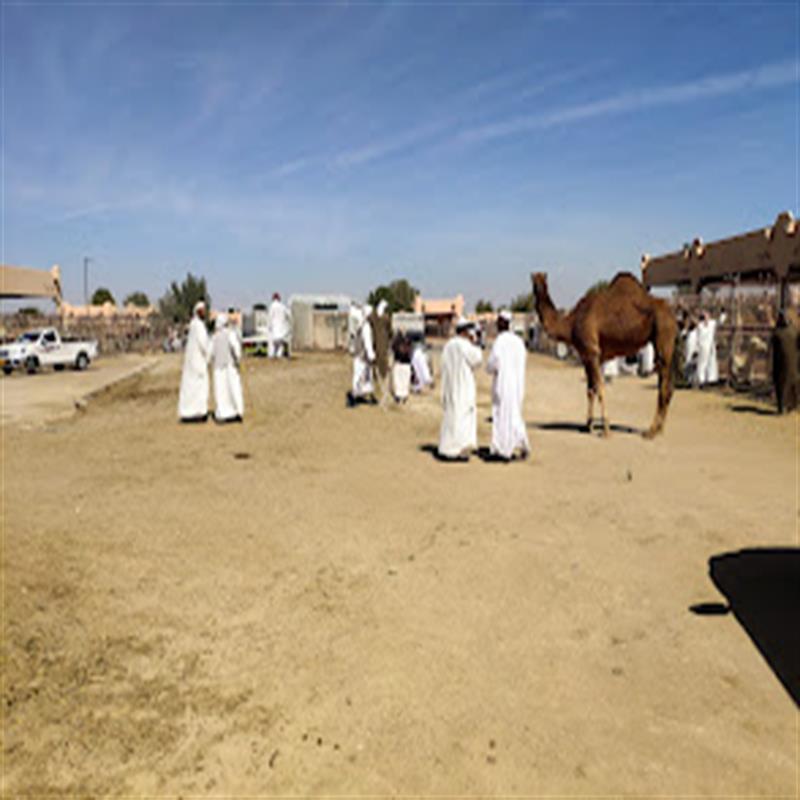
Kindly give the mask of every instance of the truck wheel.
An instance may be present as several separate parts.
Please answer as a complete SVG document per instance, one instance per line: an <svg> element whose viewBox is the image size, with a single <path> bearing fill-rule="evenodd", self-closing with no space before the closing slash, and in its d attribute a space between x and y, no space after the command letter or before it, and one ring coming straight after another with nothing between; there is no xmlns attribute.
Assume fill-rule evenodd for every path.
<svg viewBox="0 0 800 800"><path fill-rule="evenodd" d="M88 367L89 363L89 359L86 353L81 352L77 357L75 364L76 369L80 371L84 370Z"/></svg>
<svg viewBox="0 0 800 800"><path fill-rule="evenodd" d="M13 371L13 367L9 366L10 365L6 365L1 369L3 369L3 373L6 375L10 375Z"/></svg>
<svg viewBox="0 0 800 800"><path fill-rule="evenodd" d="M29 356L25 362L25 367L28 374L34 374L37 372L39 365L38 359L34 356Z"/></svg>

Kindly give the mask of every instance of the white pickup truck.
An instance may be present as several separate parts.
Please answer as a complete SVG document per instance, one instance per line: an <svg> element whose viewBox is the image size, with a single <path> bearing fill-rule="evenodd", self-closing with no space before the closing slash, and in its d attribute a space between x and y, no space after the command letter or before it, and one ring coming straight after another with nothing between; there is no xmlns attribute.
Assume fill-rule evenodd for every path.
<svg viewBox="0 0 800 800"><path fill-rule="evenodd" d="M97 356L98 346L96 341L81 341L61 338L57 330L53 328L44 328L23 333L14 343L0 345L0 365L7 376L16 368L25 368L28 373L35 373L40 367L51 366L57 370L63 369L67 366L72 366L78 370L86 369L92 360Z"/></svg>

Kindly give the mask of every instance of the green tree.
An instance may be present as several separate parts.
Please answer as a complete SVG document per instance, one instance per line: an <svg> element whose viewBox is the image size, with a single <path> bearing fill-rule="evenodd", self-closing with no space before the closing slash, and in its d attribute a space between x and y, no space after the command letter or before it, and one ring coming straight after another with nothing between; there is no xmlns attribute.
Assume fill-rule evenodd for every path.
<svg viewBox="0 0 800 800"><path fill-rule="evenodd" d="M115 300L110 290L104 287L98 287L93 294L91 300L91 305L102 305L108 302L115 304Z"/></svg>
<svg viewBox="0 0 800 800"><path fill-rule="evenodd" d="M42 316L42 312L39 308L32 306L26 306L18 309L17 313L22 316L36 316L34 317Z"/></svg>
<svg viewBox="0 0 800 800"><path fill-rule="evenodd" d="M490 313L494 310L492 302L488 300L483 299L479 299L475 305L475 313Z"/></svg>
<svg viewBox="0 0 800 800"><path fill-rule="evenodd" d="M139 291L135 291L126 296L124 301L124 305L132 305L143 308L146 308L150 306L150 302L148 296L143 292Z"/></svg>
<svg viewBox="0 0 800 800"><path fill-rule="evenodd" d="M386 300L389 312L393 313L397 311L413 311L414 301L418 291L405 279L398 279L393 281L388 285L380 285L368 295L367 302L374 307L382 300Z"/></svg>
<svg viewBox="0 0 800 800"><path fill-rule="evenodd" d="M197 277L188 272L186 279L180 284L173 281L165 294L159 301L159 312L162 317L177 323L186 323L191 319L194 307L198 301L204 301L209 308L211 301L207 290L206 279L202 277Z"/></svg>
<svg viewBox="0 0 800 800"><path fill-rule="evenodd" d="M523 293L513 298L510 304L510 310L513 312L530 312L535 310L535 300L532 292L530 293Z"/></svg>

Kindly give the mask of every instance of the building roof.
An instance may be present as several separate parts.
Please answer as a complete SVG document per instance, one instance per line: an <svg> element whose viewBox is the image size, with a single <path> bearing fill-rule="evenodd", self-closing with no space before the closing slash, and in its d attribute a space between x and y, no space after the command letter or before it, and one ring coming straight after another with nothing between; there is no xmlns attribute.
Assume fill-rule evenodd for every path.
<svg viewBox="0 0 800 800"><path fill-rule="evenodd" d="M329 294L322 293L318 294L294 294L289 299L290 306L295 304L317 306L315 305L326 306L336 306L340 308L346 308L350 305L351 299L349 296L342 294Z"/></svg>

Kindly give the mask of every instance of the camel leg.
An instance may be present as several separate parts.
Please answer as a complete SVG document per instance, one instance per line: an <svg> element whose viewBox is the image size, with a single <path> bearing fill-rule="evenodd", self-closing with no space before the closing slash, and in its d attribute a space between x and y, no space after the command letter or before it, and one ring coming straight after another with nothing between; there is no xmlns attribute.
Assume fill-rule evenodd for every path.
<svg viewBox="0 0 800 800"><path fill-rule="evenodd" d="M593 371L591 363L587 361L584 365L587 383L587 399L588 403L587 416L587 426L586 424L587 433L591 433L592 429L594 414L594 404L596 392L596 384L594 378Z"/></svg>
<svg viewBox="0 0 800 800"><path fill-rule="evenodd" d="M610 434L610 427L608 418L606 413L605 398L605 389L601 373L599 377L598 390L599 399L602 418L603 431L602 435L607 438Z"/></svg>
<svg viewBox="0 0 800 800"><path fill-rule="evenodd" d="M658 400L656 412L651 427L642 435L650 440L663 431L665 421L672 394L672 364L674 353L674 340L666 336L661 346L656 342L658 365Z"/></svg>
<svg viewBox="0 0 800 800"><path fill-rule="evenodd" d="M609 436L609 426L605 408L605 401L602 371L599 354L591 356L591 360L588 364L587 369L591 369L591 385L593 389L593 393L598 397L600 403L601 415L603 427L603 437Z"/></svg>

